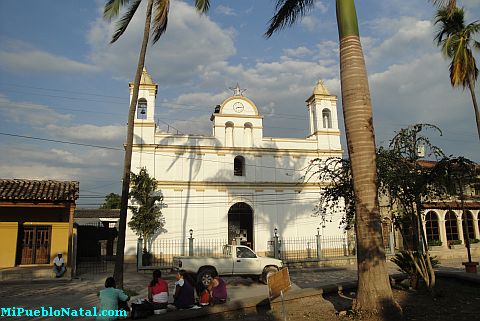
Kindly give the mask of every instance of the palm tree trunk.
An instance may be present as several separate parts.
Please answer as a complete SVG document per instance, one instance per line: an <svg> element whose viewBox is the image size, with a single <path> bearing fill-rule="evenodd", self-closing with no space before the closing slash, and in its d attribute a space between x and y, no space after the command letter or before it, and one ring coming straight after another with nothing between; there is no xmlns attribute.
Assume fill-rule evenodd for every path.
<svg viewBox="0 0 480 321"><path fill-rule="evenodd" d="M150 30L152 9L153 5L153 0L148 0L143 40L134 81L134 86L128 114L128 122L126 142L126 147L124 161L124 165L122 189L118 237L117 242L116 260L115 262L114 277L117 287L123 288L123 278L124 256L125 241L127 214L128 199L130 180L130 171L132 155L133 135L133 128L135 112L138 98L140 81L144 65Z"/></svg>
<svg viewBox="0 0 480 321"><path fill-rule="evenodd" d="M477 130L479 138L480 140L480 116L477 103L475 94L474 89L474 83L470 76L469 79L468 84L472 99L474 109L476 120Z"/></svg>
<svg viewBox="0 0 480 321"><path fill-rule="evenodd" d="M358 279L358 293L353 307L356 312L364 311L370 313L393 313L399 315L398 305L394 301L387 271L376 182L376 151L370 95L367 74L358 29L354 0L337 0L336 5L340 44L340 70L342 101L348 149L351 162L352 172L356 202L356 223L357 249Z"/></svg>

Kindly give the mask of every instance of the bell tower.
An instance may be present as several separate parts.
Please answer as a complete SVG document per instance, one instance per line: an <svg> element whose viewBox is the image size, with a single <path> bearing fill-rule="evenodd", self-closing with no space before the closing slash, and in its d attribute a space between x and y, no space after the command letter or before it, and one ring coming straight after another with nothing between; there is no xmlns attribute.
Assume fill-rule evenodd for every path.
<svg viewBox="0 0 480 321"><path fill-rule="evenodd" d="M154 117L155 113L155 101L158 88L145 68L144 68L141 76L138 99L134 119L134 144L153 144L154 140L155 128L156 126ZM131 103L133 92L134 84L129 82L130 96L130 101Z"/></svg>
<svg viewBox="0 0 480 321"><path fill-rule="evenodd" d="M306 101L309 114L310 131L309 138L313 138L317 140L319 149L328 148L341 148L340 143L340 133L338 125L337 102L337 97L330 94L323 81L319 80L316 85L311 96Z"/></svg>

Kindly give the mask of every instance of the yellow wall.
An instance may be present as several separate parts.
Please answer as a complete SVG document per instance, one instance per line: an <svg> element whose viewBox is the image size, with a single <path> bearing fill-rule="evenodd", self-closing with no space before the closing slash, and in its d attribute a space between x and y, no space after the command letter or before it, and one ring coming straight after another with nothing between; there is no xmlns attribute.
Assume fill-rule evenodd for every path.
<svg viewBox="0 0 480 321"><path fill-rule="evenodd" d="M59 251L63 254L63 258L67 266L68 256L68 250L69 234L68 236L69 228L69 223L37 222L26 222L23 226L34 225L46 225L52 227L51 246L50 251L50 264L53 264L53 260Z"/></svg>
<svg viewBox="0 0 480 321"><path fill-rule="evenodd" d="M0 222L0 268L11 267L15 267L15 262L17 246L18 222Z"/></svg>

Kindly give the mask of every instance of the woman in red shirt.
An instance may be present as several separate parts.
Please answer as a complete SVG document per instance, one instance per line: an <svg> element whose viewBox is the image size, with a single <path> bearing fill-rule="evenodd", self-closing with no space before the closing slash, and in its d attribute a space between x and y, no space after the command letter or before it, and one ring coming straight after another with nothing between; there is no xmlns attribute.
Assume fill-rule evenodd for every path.
<svg viewBox="0 0 480 321"><path fill-rule="evenodd" d="M153 278L148 287L148 297L150 301L154 304L154 310L160 309L164 309L167 307L169 294L168 289L168 285L165 280L161 278L161 271L157 269L153 271Z"/></svg>

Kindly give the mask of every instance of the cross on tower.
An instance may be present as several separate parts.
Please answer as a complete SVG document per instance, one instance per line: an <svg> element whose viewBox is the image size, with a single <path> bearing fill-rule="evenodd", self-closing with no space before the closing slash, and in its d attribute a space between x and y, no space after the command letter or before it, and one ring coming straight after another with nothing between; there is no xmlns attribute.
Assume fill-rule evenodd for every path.
<svg viewBox="0 0 480 321"><path fill-rule="evenodd" d="M241 89L237 81L236 87L229 87L229 89L233 90L234 94L232 95L237 96L243 96L243 92L247 91L245 90L247 89Z"/></svg>

